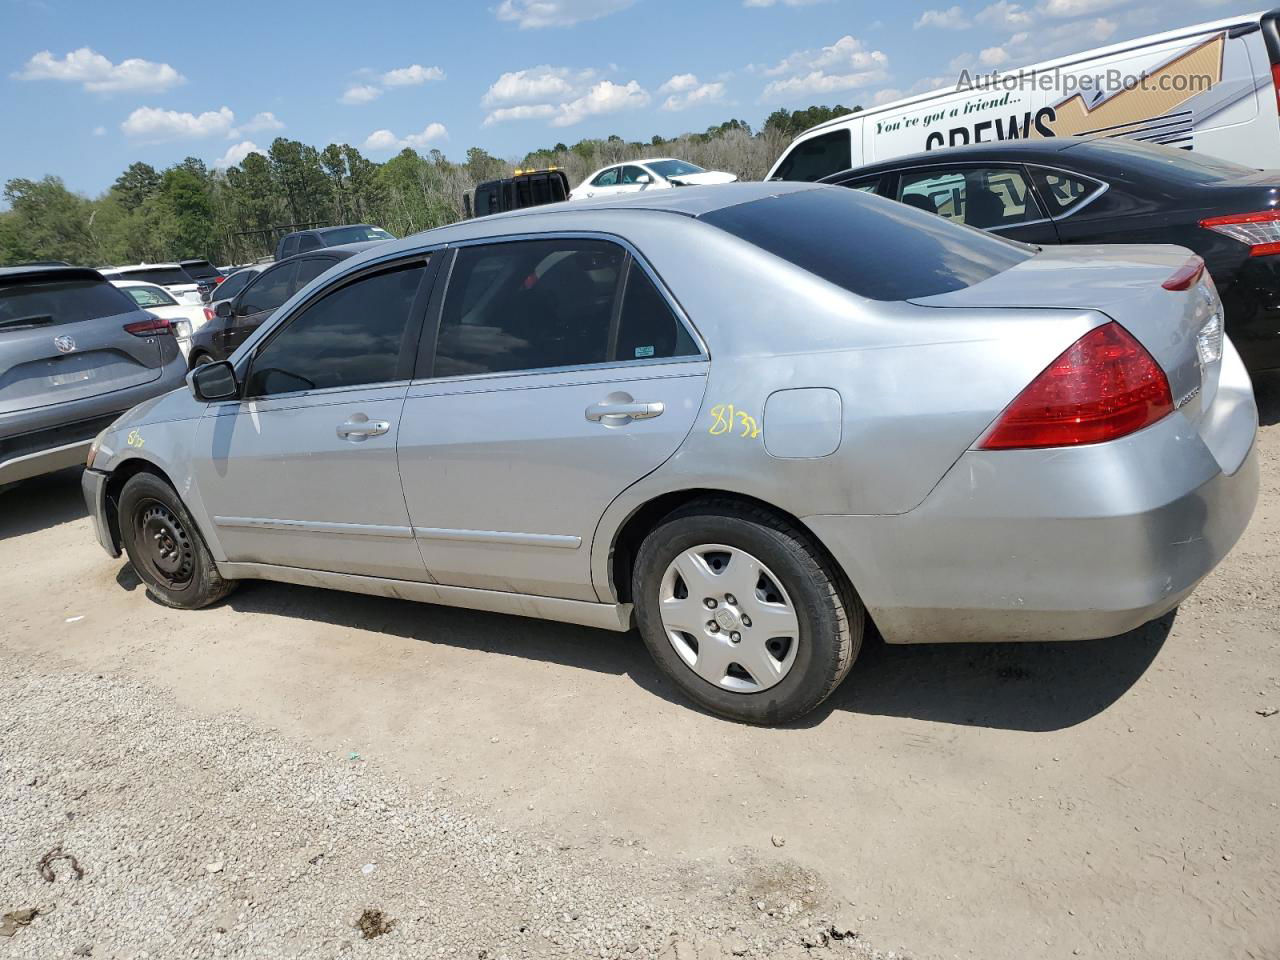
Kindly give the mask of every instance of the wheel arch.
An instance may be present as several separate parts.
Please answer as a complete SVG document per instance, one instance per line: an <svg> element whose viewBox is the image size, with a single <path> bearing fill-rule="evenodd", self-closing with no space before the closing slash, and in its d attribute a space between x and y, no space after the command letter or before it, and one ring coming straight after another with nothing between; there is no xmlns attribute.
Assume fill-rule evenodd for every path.
<svg viewBox="0 0 1280 960"><path fill-rule="evenodd" d="M121 538L120 522L118 505L121 492L128 481L133 477L141 473L150 473L166 483L177 492L177 488L172 479L162 468L152 461L141 457L131 457L116 465L109 474L105 491L106 516L110 535L115 548L120 551L123 546Z"/></svg>
<svg viewBox="0 0 1280 960"><path fill-rule="evenodd" d="M670 513L696 501L736 502L752 508L765 510L794 527L797 532L809 539L839 576L846 591L856 596L856 589L832 553L817 535L795 515L759 498L738 492L706 487L697 487L662 493L651 498L636 507L619 525L611 541L608 559L608 589L617 602L632 603L631 585L634 560L643 540Z"/></svg>

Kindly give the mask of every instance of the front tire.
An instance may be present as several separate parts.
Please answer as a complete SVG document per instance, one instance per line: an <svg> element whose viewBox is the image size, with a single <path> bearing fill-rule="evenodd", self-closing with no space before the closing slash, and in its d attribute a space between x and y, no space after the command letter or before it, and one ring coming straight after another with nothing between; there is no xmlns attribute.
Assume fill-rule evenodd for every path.
<svg viewBox="0 0 1280 960"><path fill-rule="evenodd" d="M119 527L124 548L135 570L154 598L163 605L181 609L196 609L215 603L231 592L236 583L222 578L191 516L171 486L155 475L143 472L135 475L125 483L118 502Z"/></svg>
<svg viewBox="0 0 1280 960"><path fill-rule="evenodd" d="M838 571L808 535L764 509L731 501L703 500L688 505L667 516L643 541L635 559L632 590L640 633L658 665L689 698L714 714L750 724L783 724L804 716L828 697L846 676L861 646L865 623L865 611Z"/></svg>

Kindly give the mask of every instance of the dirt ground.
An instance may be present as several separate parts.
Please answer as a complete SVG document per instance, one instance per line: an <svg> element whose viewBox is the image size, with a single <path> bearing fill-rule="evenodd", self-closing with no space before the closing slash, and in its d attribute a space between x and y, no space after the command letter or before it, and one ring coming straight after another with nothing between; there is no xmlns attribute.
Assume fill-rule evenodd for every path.
<svg viewBox="0 0 1280 960"><path fill-rule="evenodd" d="M108 559L94 541L74 474L62 474L0 494L0 646L54 677L101 673L158 688L206 718L233 713L306 747L386 763L423 790L441 785L475 800L514 830L550 830L589 850L634 840L667 860L742 857L797 865L820 876L871 943L915 956L993 960L1067 957L1280 958L1280 715L1262 715L1280 706L1280 378L1259 382L1263 494L1251 526L1230 557L1175 614L1125 637L1067 645L895 647L872 643L831 702L800 726L775 731L733 725L690 709L657 673L637 636L274 584L247 584L216 609L182 614L150 602L126 563Z"/></svg>

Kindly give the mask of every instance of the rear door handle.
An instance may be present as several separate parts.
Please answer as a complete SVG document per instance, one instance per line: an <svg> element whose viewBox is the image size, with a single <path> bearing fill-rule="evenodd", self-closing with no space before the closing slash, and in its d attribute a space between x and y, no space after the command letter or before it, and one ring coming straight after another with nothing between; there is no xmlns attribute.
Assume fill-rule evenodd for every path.
<svg viewBox="0 0 1280 960"><path fill-rule="evenodd" d="M392 425L387 421L379 421L369 420L365 414L355 414L347 421L339 425L336 429L337 435L341 438L353 442L362 442L371 437L384 435L390 431Z"/></svg>
<svg viewBox="0 0 1280 960"><path fill-rule="evenodd" d="M624 400L609 398L601 402L590 405L585 412L586 420L593 422L601 422L607 425L618 425L634 420L651 419L661 415L665 410L665 404L661 402L647 402L635 401L628 397Z"/></svg>

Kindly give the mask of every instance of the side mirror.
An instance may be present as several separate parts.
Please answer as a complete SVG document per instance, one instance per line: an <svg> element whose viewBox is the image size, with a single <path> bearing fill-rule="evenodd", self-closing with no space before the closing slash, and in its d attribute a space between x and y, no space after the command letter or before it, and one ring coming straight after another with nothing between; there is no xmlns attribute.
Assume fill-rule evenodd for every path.
<svg viewBox="0 0 1280 960"><path fill-rule="evenodd" d="M233 366L227 361L218 361L196 367L187 375L187 383L194 397L203 402L210 402L233 399L239 396L239 387Z"/></svg>
<svg viewBox="0 0 1280 960"><path fill-rule="evenodd" d="M639 184L646 185L651 183L653 178L648 174L642 174L636 178L635 182Z"/></svg>
<svg viewBox="0 0 1280 960"><path fill-rule="evenodd" d="M223 319L229 319L232 315L232 300L222 300L217 303L214 312L216 317Z"/></svg>

